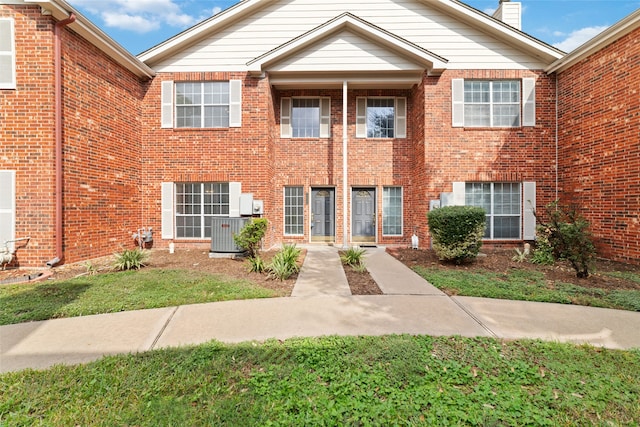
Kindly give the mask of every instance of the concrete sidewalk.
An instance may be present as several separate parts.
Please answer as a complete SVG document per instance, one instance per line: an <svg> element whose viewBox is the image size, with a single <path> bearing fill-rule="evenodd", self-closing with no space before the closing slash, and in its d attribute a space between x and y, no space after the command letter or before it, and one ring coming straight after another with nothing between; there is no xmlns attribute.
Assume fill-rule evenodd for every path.
<svg viewBox="0 0 640 427"><path fill-rule="evenodd" d="M294 290L295 297L233 301L136 311L0 326L0 373L28 368L42 369L57 364L70 364L88 362L109 354L141 352L159 348L203 343L213 339L229 343L273 338L282 339L301 336L409 334L483 336L511 339L518 338L536 338L563 342L584 343L616 349L640 348L640 313L587 307L465 297L447 297L381 249L367 250L367 268L387 295L365 296L351 296L342 279L331 276L337 268L337 248L309 247L304 265Z"/></svg>

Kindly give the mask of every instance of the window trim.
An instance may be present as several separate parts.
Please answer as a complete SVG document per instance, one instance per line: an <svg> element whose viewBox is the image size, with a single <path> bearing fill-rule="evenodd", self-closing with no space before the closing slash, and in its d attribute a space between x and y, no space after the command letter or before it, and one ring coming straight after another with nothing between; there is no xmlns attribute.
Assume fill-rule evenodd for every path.
<svg viewBox="0 0 640 427"><path fill-rule="evenodd" d="M230 213L232 208L231 197L232 191L230 182L209 181L205 182L177 182L173 183L173 210L172 214L175 239L186 240L202 240L212 238L206 236L206 219L216 217L230 217ZM215 214L205 214L205 184L219 185L227 184L227 196L228 200L226 204L227 208L227 213ZM200 190L200 214L180 214L178 211L178 194L178 185L198 185ZM201 221L200 228L200 236L179 236L178 217L199 217ZM219 195L225 194L220 192Z"/></svg>
<svg viewBox="0 0 640 427"><path fill-rule="evenodd" d="M304 213L305 201L304 186L285 186L283 189L283 236L304 236L305 226L305 220ZM301 209L302 207L302 213L296 215L300 221L302 222L295 227L300 227L301 233L291 233L287 232L287 217L294 217L290 215L288 216L286 212L287 206L287 189L300 189L301 194L294 197L299 197L302 199L300 205L292 205L289 207ZM288 227L293 227L290 223ZM289 196L290 199L294 196Z"/></svg>
<svg viewBox="0 0 640 427"><path fill-rule="evenodd" d="M464 95L465 121L464 126L467 128L517 128L521 127L522 119L522 84L520 79L497 79L493 80L477 79L465 79L464 84ZM494 97L495 93L494 86L497 83L516 83L518 88L518 102L497 102ZM489 100L486 102L480 102L466 101L467 90L465 85L470 82L488 83L488 94ZM475 125L467 124L466 106L483 106L488 107L489 115L488 114L489 124ZM517 117L513 117L513 119L517 119L517 125L501 125L495 124L496 119L496 115L495 111L496 107L501 105L510 106L512 107L517 105Z"/></svg>
<svg viewBox="0 0 640 427"><path fill-rule="evenodd" d="M523 184L522 182L498 181L485 182L481 181L470 181L465 183L465 205L467 205L466 199L467 189L467 185L472 184L490 184L490 194L491 198L490 202L492 210L491 213L486 214L489 232L489 237L483 237L483 240L498 241L505 241L522 240L523 232ZM495 184L503 184L518 185L519 191L519 210L518 214L494 214L495 206L494 207L495 194ZM518 236L514 237L502 237L498 238L494 237L494 221L495 217L518 217ZM478 206L476 205L468 205L471 206Z"/></svg>
<svg viewBox="0 0 640 427"><path fill-rule="evenodd" d="M229 81L201 80L203 81L180 81L174 82L174 90L173 105L175 121L174 125L176 129L225 129L230 127L231 117L231 86ZM205 98L207 95L205 92L205 85L211 83L226 83L228 99L226 103L213 103L209 104L205 103ZM200 104L190 104L178 103L178 84L198 84L200 87ZM227 126L205 126L206 118L205 112L207 107L226 107L227 111ZM200 126L178 126L178 114L179 108L188 108L193 107L200 108ZM216 96L215 92L208 95Z"/></svg>
<svg viewBox="0 0 640 427"><path fill-rule="evenodd" d="M404 188L401 186L384 186L382 193L382 236L404 236ZM387 189L400 189L400 233L398 234L393 233L393 234L385 232L385 220L388 218L385 214L385 201L387 200L386 193Z"/></svg>
<svg viewBox="0 0 640 427"><path fill-rule="evenodd" d="M407 138L407 111L408 105L406 97L384 96L369 96L365 97L356 97L356 138L361 139L371 139L390 140ZM367 112L369 99L394 99L394 137L368 137L368 116Z"/></svg>
<svg viewBox="0 0 640 427"><path fill-rule="evenodd" d="M4 76L0 76L0 90L4 89L9 90L15 90L17 87L17 77L16 54L15 31L15 22L13 18L8 17L4 18L0 18L0 24L5 23L9 26L10 41L9 39L10 49L8 50L0 50L0 56L10 58L11 65L10 70L11 76L5 81L3 82Z"/></svg>
<svg viewBox="0 0 640 427"><path fill-rule="evenodd" d="M496 79L473 79L455 78L451 80L451 88L452 92L451 105L452 127L472 129L516 129L526 127L536 127L536 78L530 77L524 77L522 78ZM520 117L520 126L498 126L494 127L482 126L469 126L465 125L465 119L464 84L465 80L482 81L520 81L520 107L519 111Z"/></svg>
<svg viewBox="0 0 640 427"><path fill-rule="evenodd" d="M280 137L294 139L308 139L331 138L331 98L324 96L296 96L294 97L283 97L280 101ZM293 99L317 99L319 102L319 111L318 124L319 122L318 137L302 136L304 137L293 136Z"/></svg>

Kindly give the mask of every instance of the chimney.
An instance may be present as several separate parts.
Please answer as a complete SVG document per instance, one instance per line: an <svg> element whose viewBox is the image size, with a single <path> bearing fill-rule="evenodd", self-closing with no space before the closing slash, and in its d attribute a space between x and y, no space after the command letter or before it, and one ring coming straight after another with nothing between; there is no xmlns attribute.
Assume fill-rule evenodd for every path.
<svg viewBox="0 0 640 427"><path fill-rule="evenodd" d="M521 31L521 2L512 2L509 0L500 0L499 3L500 3L498 8L493 15L493 17Z"/></svg>

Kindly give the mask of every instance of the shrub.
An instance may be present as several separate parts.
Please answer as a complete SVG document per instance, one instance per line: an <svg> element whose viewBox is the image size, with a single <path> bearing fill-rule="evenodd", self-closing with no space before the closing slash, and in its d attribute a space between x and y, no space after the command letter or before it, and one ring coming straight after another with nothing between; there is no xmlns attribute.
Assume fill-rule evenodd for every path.
<svg viewBox="0 0 640 427"><path fill-rule="evenodd" d="M114 254L115 260L113 265L115 270L121 271L128 270L136 269L137 270L144 266L148 258L148 253L138 248L130 250L124 250L123 252Z"/></svg>
<svg viewBox="0 0 640 427"><path fill-rule="evenodd" d="M538 225L536 233L536 245L533 251L531 261L533 263L543 265L550 265L554 264L555 260L553 253L553 249L550 243L548 234L549 230L545 227Z"/></svg>
<svg viewBox="0 0 640 427"><path fill-rule="evenodd" d="M459 263L476 257L480 250L486 225L485 212L483 208L471 206L447 206L433 210L428 213L428 223L432 238L433 249L441 260Z"/></svg>
<svg viewBox="0 0 640 427"><path fill-rule="evenodd" d="M258 255L255 255L257 256L248 259L250 265L249 268L249 272L263 273L265 271L266 267L263 259Z"/></svg>
<svg viewBox="0 0 640 427"><path fill-rule="evenodd" d="M563 259L568 261L576 272L577 277L582 278L588 277L594 265L596 253L591 234L588 229L590 224L579 214L575 208L560 208L557 201L546 206L546 215L549 220L548 224L542 223L543 234L545 234L553 251L553 255L555 259Z"/></svg>
<svg viewBox="0 0 640 427"><path fill-rule="evenodd" d="M248 258L255 258L259 250L260 243L266 232L268 221L264 218L254 218L242 228L239 234L233 236L234 241L237 246L248 251Z"/></svg>
<svg viewBox="0 0 640 427"><path fill-rule="evenodd" d="M274 256L267 268L269 272L269 277L278 279L282 281L287 279L292 275L299 272L298 259L302 251L294 245L284 245L282 249Z"/></svg>
<svg viewBox="0 0 640 427"><path fill-rule="evenodd" d="M340 257L343 264L348 265L354 267L364 266L363 256L365 252L365 250L361 248L355 247L351 247L344 252Z"/></svg>

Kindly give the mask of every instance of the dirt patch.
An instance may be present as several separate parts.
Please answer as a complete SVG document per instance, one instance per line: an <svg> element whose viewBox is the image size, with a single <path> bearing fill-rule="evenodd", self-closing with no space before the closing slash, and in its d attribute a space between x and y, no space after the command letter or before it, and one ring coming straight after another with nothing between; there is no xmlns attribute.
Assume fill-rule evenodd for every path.
<svg viewBox="0 0 640 427"><path fill-rule="evenodd" d="M611 277L605 273L612 272L629 272L640 273L640 266L631 265L603 260L597 260L595 273L586 278L577 278L575 272L568 263L562 262L552 266L544 266L531 263L527 261L519 262L511 260L516 253L513 249L509 250L504 249L486 250L474 261L466 264L459 265L441 262L432 250L415 250L407 248L387 248L387 252L411 268L417 266L441 269L482 270L503 274L507 274L515 269L543 273L547 283L563 282L570 283L587 288L631 290L640 290L640 283L622 278Z"/></svg>
<svg viewBox="0 0 640 427"><path fill-rule="evenodd" d="M382 295L383 293L370 275L368 271L359 272L349 265L345 265L343 266L352 295Z"/></svg>

